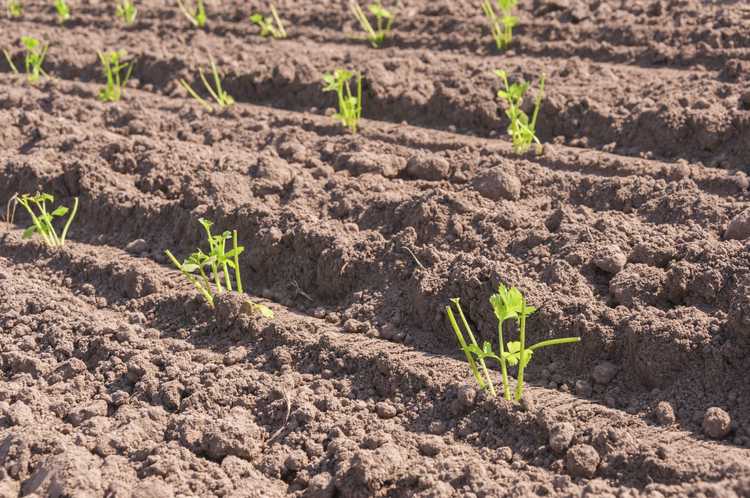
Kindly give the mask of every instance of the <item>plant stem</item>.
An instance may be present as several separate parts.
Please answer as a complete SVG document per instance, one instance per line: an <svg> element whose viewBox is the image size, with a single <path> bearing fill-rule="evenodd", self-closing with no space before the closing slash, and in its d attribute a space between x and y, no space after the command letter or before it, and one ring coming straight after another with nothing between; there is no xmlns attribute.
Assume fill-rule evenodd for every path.
<svg viewBox="0 0 750 498"><path fill-rule="evenodd" d="M503 327L503 321L499 321L498 326L499 357L499 361L501 368L501 372L503 388L503 395L506 400L511 400L510 390L507 371L507 366L506 361L504 357L505 350L502 325Z"/></svg>
<svg viewBox="0 0 750 498"><path fill-rule="evenodd" d="M76 215L78 207L78 196L74 200L73 207L64 227L60 239L61 245L63 245L65 241L67 233L72 222L72 221Z"/></svg>
<svg viewBox="0 0 750 498"><path fill-rule="evenodd" d="M481 366L486 380L487 386L492 396L496 398L496 392L490 376L489 371L487 367L483 358L479 358L478 360ZM456 303L463 324L465 328L469 334L473 344L478 345L476 340L466 319L461 307Z"/></svg>
<svg viewBox="0 0 750 498"><path fill-rule="evenodd" d="M240 270L238 254L237 233L235 229L233 232L233 248L234 252L235 274L236 284L237 290L240 294L243 293L243 289L242 284Z"/></svg>
<svg viewBox="0 0 750 498"><path fill-rule="evenodd" d="M457 339L461 348L465 354L473 375L482 389L486 388L485 384L480 375L473 356L469 351L464 337L460 330L450 305L445 307L447 315L457 337ZM461 306L456 302L457 308Z"/></svg>
<svg viewBox="0 0 750 498"><path fill-rule="evenodd" d="M516 389L515 394L515 400L520 401L523 393L525 362L525 327L526 323L525 300L524 298L522 301L522 310L519 316L519 337L520 347L519 354L520 354Z"/></svg>
<svg viewBox="0 0 750 498"><path fill-rule="evenodd" d="M528 348L531 352L541 348L550 346L571 343L576 343L581 341L581 337L569 337L567 338L562 338L546 340L533 345Z"/></svg>

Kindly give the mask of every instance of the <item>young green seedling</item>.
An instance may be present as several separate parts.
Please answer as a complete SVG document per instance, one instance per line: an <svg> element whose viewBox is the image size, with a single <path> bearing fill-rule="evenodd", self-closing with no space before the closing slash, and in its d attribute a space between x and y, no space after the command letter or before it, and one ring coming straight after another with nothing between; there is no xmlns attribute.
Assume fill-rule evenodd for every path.
<svg viewBox="0 0 750 498"><path fill-rule="evenodd" d="M46 203L55 201L52 195L44 193L38 193L34 195L22 194L21 196L15 195L11 201L16 202L24 207L32 218L33 224L23 232L23 238L29 238L35 233L40 234L46 244L51 247L59 247L63 246L70 226L77 212L78 206L78 198L74 199L73 207L65 223L62 231L59 237L52 223L54 218L65 216L70 210L64 206L59 206L52 211L48 213ZM34 207L37 211L35 214Z"/></svg>
<svg viewBox="0 0 750 498"><path fill-rule="evenodd" d="M211 233L212 222L201 217L199 221L206 233L209 245L209 252L205 253L200 248L180 263L170 251L166 249L165 253L170 260L199 291L204 296L209 306L214 307L214 295L235 290L239 293L243 294L243 289L240 271L239 256L244 250L244 246L239 246L237 240L237 231L230 232L226 231L215 235ZM266 306L248 301L251 305L253 310L267 317L273 317L273 312ZM231 238L232 248L227 251L227 243ZM234 273L234 286L233 288L230 268Z"/></svg>
<svg viewBox="0 0 750 498"><path fill-rule="evenodd" d="M356 0L351 0L350 5L353 14L363 30L366 34L366 38L375 49L381 47L385 39L390 33L392 24L394 19L394 15L383 7L379 0L369 5L368 9L376 18L376 25L377 29L373 28L367 17L359 5Z"/></svg>
<svg viewBox="0 0 750 498"><path fill-rule="evenodd" d="M512 30L518 23L518 18L512 15L512 10L516 5L518 0L497 0L498 9L502 17L498 15L492 5L491 0L484 0L482 7L490 25L491 31L496 44L497 49L500 50L507 48L510 44L512 40Z"/></svg>
<svg viewBox="0 0 750 498"><path fill-rule="evenodd" d="M195 27L200 28L204 28L206 24L207 18L204 2L203 0L196 0L194 5L191 0L177 0L180 9L185 16L191 23Z"/></svg>
<svg viewBox="0 0 750 498"><path fill-rule="evenodd" d="M6 8L8 17L13 18L21 17L23 13L23 8L22 4L20 0L6 0Z"/></svg>
<svg viewBox="0 0 750 498"><path fill-rule="evenodd" d="M116 6L115 15L123 21L125 25L131 25L134 23L137 16L137 8L132 0L118 0Z"/></svg>
<svg viewBox="0 0 750 498"><path fill-rule="evenodd" d="M337 92L339 111L334 117L356 134L358 123L361 117L362 111L362 80L361 75L357 74L357 90L356 95L352 93L349 82L354 74L346 70L340 69L336 69L333 74L329 73L324 74L323 81L324 85L323 92L333 91Z"/></svg>
<svg viewBox="0 0 750 498"><path fill-rule="evenodd" d="M450 306L446 307L449 320L457 337L460 349L465 353L471 370L481 389L486 390L492 397L496 396L485 362L487 358L497 362L501 368L501 379L503 386L503 397L508 400L520 401L523 395L525 370L534 352L538 349L549 346L580 342L580 337L559 338L542 341L528 347L526 345L526 318L536 311L535 307L527 305L522 293L515 287L507 288L501 283L497 292L489 298L498 322L498 352L493 351L491 341L485 341L480 347L463 315L457 298L451 299L461 315L464 326L469 335L471 343L467 343L455 319ZM515 320L518 324L519 336L517 341L505 342L503 335L503 322L509 319ZM511 398L510 385L507 372L507 365L518 367L515 395ZM482 366L484 377L479 374L477 363Z"/></svg>
<svg viewBox="0 0 750 498"><path fill-rule="evenodd" d="M57 13L58 23L61 24L70 19L70 10L65 0L55 0L54 5Z"/></svg>
<svg viewBox="0 0 750 498"><path fill-rule="evenodd" d="M271 36L276 39L282 39L287 37L287 33L274 5L272 3L271 8L272 16L268 17L263 16L261 13L255 13L250 18L251 22L259 26L261 30L260 35L265 38L266 37Z"/></svg>
<svg viewBox="0 0 750 498"><path fill-rule="evenodd" d="M541 154L543 147L536 134L536 125L539 111L544 94L545 75L541 76L531 120L521 108L524 96L530 85L529 83L524 81L510 85L507 74L504 70L496 70L495 74L503 80L505 90L500 90L497 95L506 102L508 108L504 111L510 122L507 131L511 135L514 152L523 154L527 151L533 142L536 142L536 152Z"/></svg>
<svg viewBox="0 0 750 498"><path fill-rule="evenodd" d="M221 110L234 104L234 99L222 88L221 77L215 64L211 57L210 61L215 88L213 88L204 74L202 69L199 68L200 77L206 89L217 104ZM193 98L209 111L213 111L212 105L204 99L198 95L186 81L181 79L179 83Z"/></svg>
<svg viewBox="0 0 750 498"><path fill-rule="evenodd" d="M467 344L454 315L451 305L445 307L447 315L457 337L460 348L464 351L471 370L481 389L485 389L494 397L496 394L490 374L483 357L479 357L475 360L473 354L471 353L468 346L479 347L475 337L467 321L460 305L459 298L453 298L451 301L452 305L456 307L464 327L471 341L471 345ZM478 371L477 362L481 366L482 372Z"/></svg>
<svg viewBox="0 0 750 498"><path fill-rule="evenodd" d="M120 100L126 84L133 70L133 62L120 62L127 55L125 51L111 51L106 53L98 52L97 53L103 66L103 70L107 83L106 87L100 90L99 99L103 102L115 102Z"/></svg>
<svg viewBox="0 0 750 498"><path fill-rule="evenodd" d="M25 48L24 67L28 82L34 84L38 82L42 75L47 76L41 67L48 49L48 44L42 44L42 42L32 37L22 36L21 39L22 44ZM5 57L12 70L15 74L20 74L12 59L10 53L4 49Z"/></svg>

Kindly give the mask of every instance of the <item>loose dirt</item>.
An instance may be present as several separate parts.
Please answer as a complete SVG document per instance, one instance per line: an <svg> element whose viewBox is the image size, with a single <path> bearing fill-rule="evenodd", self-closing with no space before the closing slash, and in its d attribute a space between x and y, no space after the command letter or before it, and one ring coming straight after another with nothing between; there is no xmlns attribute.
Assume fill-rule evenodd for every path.
<svg viewBox="0 0 750 498"><path fill-rule="evenodd" d="M289 40L264 41L246 19L259 2L209 4L208 30L192 30L175 7L143 1L135 26L122 28L109 3L72 2L73 20L60 28L49 4L26 1L23 19L0 19L0 47L17 49L21 34L51 42L44 68L52 77L32 87L0 61L0 210L15 192L48 191L66 206L77 196L81 206L65 247L53 250L20 236L30 220L19 208L0 228L0 496L107 497L215 497L687 496L750 497L750 151L750 9L742 2L705 3L692 0L523 1L512 50L497 55L477 4L448 0L402 2L391 41L378 51L355 39L346 2L277 1L288 24ZM476 332L489 341L497 331L488 298L500 282L518 286L540 310L528 323L532 340L581 335L581 344L539 351L530 367L528 397L523 406L489 398L477 390L443 312L449 298L459 297ZM219 229L237 229L246 249L240 265L250 295L276 312L273 320L247 314L238 295L223 295L213 311L163 256L166 248L183 257L203 241L198 217L211 218ZM547 94L539 118L545 154L517 156L511 150L493 68L530 80L547 74ZM361 70L365 79L364 117L359 136L351 136L330 118L334 97L321 91L322 74L338 67ZM179 77L194 83L210 52L226 76L225 87L239 103L225 112L207 113L177 86ZM102 80L96 49L125 49L138 62L123 101L105 105L96 99Z"/></svg>

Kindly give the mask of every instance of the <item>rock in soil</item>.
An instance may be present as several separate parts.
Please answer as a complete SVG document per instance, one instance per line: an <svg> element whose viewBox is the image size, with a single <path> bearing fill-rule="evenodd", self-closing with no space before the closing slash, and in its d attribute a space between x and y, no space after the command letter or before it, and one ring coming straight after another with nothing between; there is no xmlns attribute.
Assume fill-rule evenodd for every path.
<svg viewBox="0 0 750 498"><path fill-rule="evenodd" d="M714 439L722 439L728 435L731 431L732 423L730 415L723 409L716 407L710 407L705 412L702 425L704 433L708 436Z"/></svg>
<svg viewBox="0 0 750 498"><path fill-rule="evenodd" d="M565 465L568 472L574 477L593 478L601 459L596 449L589 445L585 444L579 444L570 448L565 455Z"/></svg>

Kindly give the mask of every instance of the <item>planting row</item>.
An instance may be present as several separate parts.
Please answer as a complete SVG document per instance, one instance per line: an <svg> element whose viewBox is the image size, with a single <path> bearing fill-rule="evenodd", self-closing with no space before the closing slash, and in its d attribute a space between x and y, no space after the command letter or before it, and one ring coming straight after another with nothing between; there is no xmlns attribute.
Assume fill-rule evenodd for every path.
<svg viewBox="0 0 750 498"><path fill-rule="evenodd" d="M511 162L512 152L502 144L438 134L429 137L412 128L371 123L363 136L332 135L326 119L240 105L232 115L209 116L185 109L176 102L153 96L150 108L114 106L106 114L91 96L93 85L55 84L59 95L47 109L37 97L26 99L20 91L4 113L12 129L40 137L29 144L13 131L8 137L10 149L26 149L26 154L5 162L5 196L47 185L60 196L80 196L85 223L75 232L79 240L105 241L124 247L143 237L146 248L133 250L169 264L162 251L175 246L186 255L196 247L196 218L210 218L222 226L236 227L251 248L242 266L259 294L347 325L347 331L371 331L427 351L449 354L456 345L443 306L458 295L481 344L498 336L489 329L495 318L487 300L499 282L512 282L525 290L533 304L546 303L533 321L533 334L548 338L580 335L584 341L567 352L539 351L539 364L529 366L534 377L550 380L544 372L552 359L570 371L557 384L577 388L570 380L604 359L621 365L622 386L593 391L597 399L648 411L652 402L690 391L691 403L674 403L682 424L693 425L693 411L718 404L737 417L737 443L744 441L743 397L694 387L721 382L728 386L742 365L745 305L742 218L748 203L743 177L696 167L681 167L655 162L622 163L621 158L592 153L590 159L554 145L536 161ZM726 361L730 369L691 370L686 368L712 350L718 365ZM627 394L642 383L665 390L658 393ZM500 259L483 256L499 251L508 256Z"/></svg>
<svg viewBox="0 0 750 498"><path fill-rule="evenodd" d="M288 41L276 49L266 45L255 47L252 59L244 56L245 46L236 39L208 35L200 40L163 38L144 33L97 33L97 41L72 31L64 36L66 51L51 49L46 68L57 77L87 81L101 79L102 62L86 55L92 45L136 47L145 42L149 46L133 56L132 85L174 96L185 95L186 85L211 101L214 91L223 103L233 100L322 113L330 101L319 81L331 67L357 67L362 78L361 115L375 119L410 123L491 137L510 124L507 116L498 116L498 104L493 96L501 82L494 73L496 67L505 67L508 73L529 80L547 72L546 98L541 104L535 132L540 141L595 147L627 155L662 156L700 160L711 166L745 169L747 165L750 124L750 110L742 78L725 80L708 71L646 70L621 66L603 66L571 61L560 67L554 62L512 57L499 61L481 57L425 54L401 50L381 56L360 48L325 47L324 51L312 50ZM196 54L192 46L205 47L208 53L238 55L218 57L216 67L226 68L226 77L218 82L215 75L189 69ZM534 101L528 100L521 105L523 111L532 115ZM31 25L23 29L41 40L41 31ZM14 63L20 70L24 64L23 54L15 54ZM15 38L0 39L0 43L15 43ZM694 91L697 85L705 89L700 95ZM351 93L356 97L356 85Z"/></svg>

